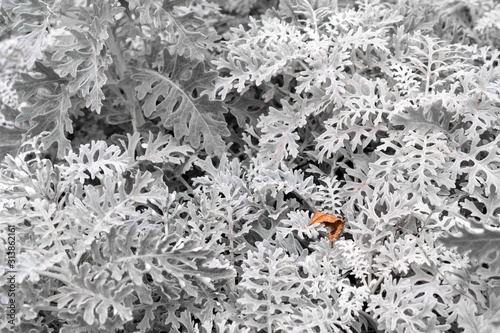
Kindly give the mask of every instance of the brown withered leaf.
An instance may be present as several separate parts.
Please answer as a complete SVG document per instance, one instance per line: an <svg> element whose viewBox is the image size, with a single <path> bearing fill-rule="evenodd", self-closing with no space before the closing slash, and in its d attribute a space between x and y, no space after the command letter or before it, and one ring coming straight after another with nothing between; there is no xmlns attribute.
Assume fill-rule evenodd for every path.
<svg viewBox="0 0 500 333"><path fill-rule="evenodd" d="M329 237L331 245L333 246L333 239L338 239L342 231L345 224L345 220L340 219L332 214L326 214L316 211L309 225L314 225L312 224L320 223L327 227L331 229L331 232L329 233Z"/></svg>

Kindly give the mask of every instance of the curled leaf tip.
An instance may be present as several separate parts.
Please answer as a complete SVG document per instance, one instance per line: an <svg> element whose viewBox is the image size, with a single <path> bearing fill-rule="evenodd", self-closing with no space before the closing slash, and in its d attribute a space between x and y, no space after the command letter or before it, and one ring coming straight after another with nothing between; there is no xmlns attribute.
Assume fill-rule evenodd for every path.
<svg viewBox="0 0 500 333"><path fill-rule="evenodd" d="M333 246L333 239L338 239L342 231L345 224L345 220L340 219L332 214L327 214L316 211L309 225L314 225L312 224L320 223L327 227L331 229L331 232L329 233L329 237L331 245Z"/></svg>

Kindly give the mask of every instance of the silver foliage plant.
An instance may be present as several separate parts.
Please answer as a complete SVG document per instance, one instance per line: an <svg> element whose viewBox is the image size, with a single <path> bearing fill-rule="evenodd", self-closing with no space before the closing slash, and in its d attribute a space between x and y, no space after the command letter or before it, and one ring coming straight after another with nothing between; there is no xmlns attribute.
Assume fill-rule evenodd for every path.
<svg viewBox="0 0 500 333"><path fill-rule="evenodd" d="M494 333L500 330L500 4L492 0L404 0L398 1L288 0L272 1L146 0L5 0L1 2L1 87L0 172L1 272L6 273L7 225L16 227L18 332L402 332L461 332ZM342 235L330 245L326 226L309 224L315 211L333 214L347 220ZM0 315L5 319L8 282L4 273L0 281ZM8 333L13 327L3 319L1 330Z"/></svg>

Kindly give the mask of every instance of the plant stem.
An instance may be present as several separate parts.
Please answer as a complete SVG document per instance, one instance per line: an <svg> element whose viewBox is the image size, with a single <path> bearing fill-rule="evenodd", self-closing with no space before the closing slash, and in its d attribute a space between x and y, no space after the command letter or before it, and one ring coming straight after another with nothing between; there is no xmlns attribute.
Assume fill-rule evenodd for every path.
<svg viewBox="0 0 500 333"><path fill-rule="evenodd" d="M122 56L121 50L119 45L115 38L114 33L110 27L108 31L109 36L107 40L107 47L112 53L117 74L119 82L125 78L125 74L128 68ZM135 94L131 86L122 87L124 92L131 117L132 121L133 133L137 133L138 126L144 125L144 119L141 114L137 113L135 99Z"/></svg>
<svg viewBox="0 0 500 333"><path fill-rule="evenodd" d="M46 271L41 271L43 272L39 272L39 275L45 276L51 278L56 279L62 282L67 285L71 284L70 283L70 281L66 279L63 275Z"/></svg>

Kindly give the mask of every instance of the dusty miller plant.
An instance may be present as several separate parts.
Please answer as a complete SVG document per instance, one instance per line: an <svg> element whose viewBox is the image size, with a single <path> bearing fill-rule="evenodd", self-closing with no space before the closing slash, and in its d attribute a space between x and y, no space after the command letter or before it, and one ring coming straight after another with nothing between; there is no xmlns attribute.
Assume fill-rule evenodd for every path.
<svg viewBox="0 0 500 333"><path fill-rule="evenodd" d="M147 0L5 0L1 2L0 92L2 113L0 135L0 217L1 227L0 270L2 332L89 332L498 332L500 328L500 30L500 5L492 0L397 1L289 0L271 1ZM15 227L18 313L14 324L6 320L8 227ZM325 226L308 225L315 211L334 214L347 220L342 236L330 244Z"/></svg>

